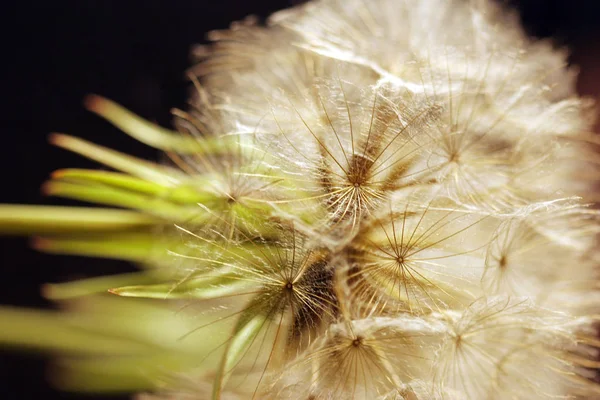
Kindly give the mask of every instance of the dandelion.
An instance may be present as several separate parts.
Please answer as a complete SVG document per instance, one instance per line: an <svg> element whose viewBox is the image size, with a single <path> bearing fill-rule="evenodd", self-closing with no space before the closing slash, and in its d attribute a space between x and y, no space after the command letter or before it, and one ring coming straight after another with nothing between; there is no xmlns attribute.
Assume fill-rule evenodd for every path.
<svg viewBox="0 0 600 400"><path fill-rule="evenodd" d="M0 332L2 342L61 351L58 382L64 389L93 391L124 390L143 392L139 398L216 399L582 399L600 395L595 378L600 353L597 326L599 304L596 241L600 226L592 188L598 178L589 100L577 97L564 53L525 37L513 14L487 1L317 0L274 14L264 26L252 17L209 35L213 43L195 50L199 63L188 71L194 90L189 110L174 110L177 132L155 126L99 95L88 97L85 106L136 139L165 152L169 162L155 164L64 134L51 135L51 143L110 167L110 171L67 169L55 172L43 188L46 194L109 206L105 208L38 207L11 205L0 206L0 229L5 232L36 235L33 246L45 252L124 259L141 264L141 272L45 286L44 295L67 305L59 314L4 309L2 318L12 324ZM65 336L64 341L38 335L40 326Z"/></svg>

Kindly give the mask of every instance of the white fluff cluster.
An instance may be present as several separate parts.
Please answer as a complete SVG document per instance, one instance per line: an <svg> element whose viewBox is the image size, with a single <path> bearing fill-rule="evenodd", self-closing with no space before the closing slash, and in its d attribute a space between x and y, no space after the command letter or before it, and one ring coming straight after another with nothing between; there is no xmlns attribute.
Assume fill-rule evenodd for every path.
<svg viewBox="0 0 600 400"><path fill-rule="evenodd" d="M230 177L223 190L241 206L267 216L258 226L240 222L228 237L239 242L272 243L275 236L278 248L232 256L224 249L219 262L230 267L243 258L259 265L238 267L246 280L254 280L261 294L245 305L225 351L213 396L227 398L332 399L583 399L599 393L592 380L598 357L592 326L598 303L596 242L597 216L579 196L588 196L598 172L590 162L590 102L575 95L573 70L566 68L565 55L544 42L531 42L520 29L515 16L486 1L398 0L321 0L274 14L263 28L252 18L210 35L213 45L197 49L201 62L191 70L197 90L191 113L180 127L199 137L218 135L234 139L245 158L213 160L212 167ZM191 160L201 174L207 172L203 164ZM231 349L242 346L244 355L233 355ZM249 328L257 322L265 333ZM264 232L276 224L278 233ZM194 396L205 398L198 387Z"/></svg>

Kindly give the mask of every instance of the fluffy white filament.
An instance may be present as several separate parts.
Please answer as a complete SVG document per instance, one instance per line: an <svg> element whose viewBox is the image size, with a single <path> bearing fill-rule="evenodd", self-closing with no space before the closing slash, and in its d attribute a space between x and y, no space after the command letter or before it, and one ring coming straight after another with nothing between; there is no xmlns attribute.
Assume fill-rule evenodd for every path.
<svg viewBox="0 0 600 400"><path fill-rule="evenodd" d="M217 271L225 266L248 281L261 281L263 293L244 309L273 323L239 359L226 359L216 392L208 382L212 374L193 379L189 389L176 386L164 396L205 399L213 393L223 398L332 399L471 399L586 399L599 392L591 380L598 355L592 327L598 306L596 238L598 231L597 214L587 205L595 200L590 187L599 175L589 157L594 154L586 133L592 123L590 101L578 98L574 90L575 73L566 67L565 54L545 42L531 42L520 29L516 16L487 1L435 0L320 0L274 14L263 27L250 18L226 31L211 32L212 46L198 50L201 61L191 71L198 86L189 119L179 121L182 129L198 136L220 135L239 144L239 154L217 160L186 159L187 164L202 174L216 174L220 190L227 192L231 200L288 228L275 228L283 253L269 248L256 252L218 247L198 259ZM217 222L201 233L184 232L211 244L222 238L243 243L271 235L269 223L235 225L237 220L216 215ZM250 342L248 330L264 321L248 315L230 342L235 349ZM272 259L292 260L290 270L272 268ZM238 267L240 257L249 261Z"/></svg>

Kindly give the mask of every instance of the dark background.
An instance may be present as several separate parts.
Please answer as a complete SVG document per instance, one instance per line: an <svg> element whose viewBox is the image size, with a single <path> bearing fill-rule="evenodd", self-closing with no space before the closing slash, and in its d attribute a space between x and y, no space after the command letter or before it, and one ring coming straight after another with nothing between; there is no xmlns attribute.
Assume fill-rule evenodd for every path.
<svg viewBox="0 0 600 400"><path fill-rule="evenodd" d="M184 107L188 86L183 72L189 65L189 47L203 41L207 31L226 28L230 22L251 14L263 16L292 4L292 0L85 0L23 1L3 6L0 18L0 119L0 172L0 203L70 204L63 200L44 198L39 192L39 187L53 170L65 167L95 167L94 163L48 145L47 134L54 131L69 133L137 156L153 159L157 157L156 151L134 141L97 117L83 109L81 102L86 93L97 93L112 99L143 116L169 127L171 107ZM559 46L568 46L572 51L571 62L581 66L579 86L581 94L600 95L600 0L515 0L509 2L519 8L528 32L539 37L551 37ZM39 286L46 282L57 282L81 277L133 270L131 266L123 263L39 254L29 249L26 238L0 238L0 303L24 306L50 306L39 296ZM0 399L82 398L54 391L44 381L44 358L2 351L0 355Z"/></svg>

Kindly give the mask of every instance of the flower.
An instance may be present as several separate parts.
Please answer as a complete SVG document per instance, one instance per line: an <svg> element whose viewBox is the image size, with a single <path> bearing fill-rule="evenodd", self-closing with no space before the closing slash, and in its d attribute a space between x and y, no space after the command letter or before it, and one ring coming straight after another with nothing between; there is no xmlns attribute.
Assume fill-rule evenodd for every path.
<svg viewBox="0 0 600 400"><path fill-rule="evenodd" d="M90 390L140 389L164 398L417 399L515 399L588 398L599 391L591 371L598 366L596 236L599 230L598 215L587 199L598 173L583 155L593 154L591 101L576 97L573 73L565 67L565 54L525 37L513 15L486 1L318 0L274 14L264 27L251 18L209 35L213 43L196 51L199 63L189 71L195 90L189 111L175 110L177 132L148 123L107 99L90 95L85 106L137 139L165 152L170 161L165 164L148 162L67 135L53 134L51 142L114 169L110 171L70 169L57 171L43 189L47 193L115 208L51 208L7 205L0 208L0 230L39 235L33 245L42 251L124 259L141 264L140 273L46 286L45 295L56 300L68 300L69 308L60 316L4 309L3 314L15 324L0 335L2 341L77 353L80 357L63 357L62 386ZM64 341L38 337L40 325L68 336ZM187 305L177 313L154 308L156 298L175 308ZM592 180L577 173L585 168Z"/></svg>

